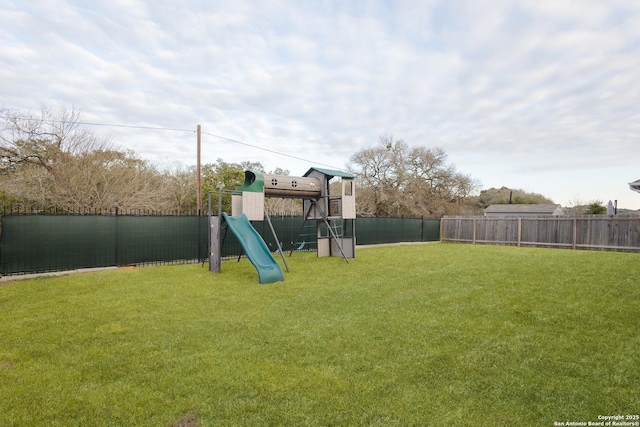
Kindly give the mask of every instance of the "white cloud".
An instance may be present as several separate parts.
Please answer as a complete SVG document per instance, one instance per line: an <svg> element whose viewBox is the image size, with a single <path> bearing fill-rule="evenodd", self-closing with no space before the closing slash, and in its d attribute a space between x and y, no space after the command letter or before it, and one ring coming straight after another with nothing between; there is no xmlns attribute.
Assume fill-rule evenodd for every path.
<svg viewBox="0 0 640 427"><path fill-rule="evenodd" d="M565 202L580 193L584 199L620 198L629 207L640 208L640 197L625 188L627 183L640 177L636 149L640 126L640 4L626 1L428 1L299 3L291 1L235 2L49 1L25 2L6 0L0 4L0 104L11 108L37 110L42 102L80 107L86 120L92 122L193 129L200 123L207 132L341 168L356 151L376 143L380 134L391 134L411 144L443 147L459 170L491 186L522 186ZM102 127L96 130L112 135L114 142L131 148L144 157L160 163L194 162L195 135L187 132ZM203 161L262 161L270 169L281 166L302 174L310 164L204 135Z"/></svg>

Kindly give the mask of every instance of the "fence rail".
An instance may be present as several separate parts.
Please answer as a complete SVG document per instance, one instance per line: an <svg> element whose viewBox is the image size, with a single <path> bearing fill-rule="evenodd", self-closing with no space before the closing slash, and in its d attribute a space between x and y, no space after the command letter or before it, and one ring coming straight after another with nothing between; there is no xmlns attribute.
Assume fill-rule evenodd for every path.
<svg viewBox="0 0 640 427"><path fill-rule="evenodd" d="M83 216L89 215L112 216L198 216L198 212L196 209L184 210L157 210L142 208L133 208L127 209L116 206L110 209L93 208L85 207L70 207L68 208L56 206L45 207L35 206L12 205L4 206L0 211L0 216L15 215L60 215Z"/></svg>
<svg viewBox="0 0 640 427"><path fill-rule="evenodd" d="M444 216L441 225L441 242L460 242L476 244L489 244L523 246L568 248L573 249L592 249L640 252L640 218L619 218L592 216L576 217L463 217Z"/></svg>

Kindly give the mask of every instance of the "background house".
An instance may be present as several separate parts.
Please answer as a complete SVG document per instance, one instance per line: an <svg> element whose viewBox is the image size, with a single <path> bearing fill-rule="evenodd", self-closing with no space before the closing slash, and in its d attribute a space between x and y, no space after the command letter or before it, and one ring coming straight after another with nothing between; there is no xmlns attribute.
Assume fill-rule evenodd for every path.
<svg viewBox="0 0 640 427"><path fill-rule="evenodd" d="M564 215L564 209L558 204L495 204L487 207L484 211L484 215L489 217L494 216L494 217L513 216L523 217L528 216L557 216Z"/></svg>

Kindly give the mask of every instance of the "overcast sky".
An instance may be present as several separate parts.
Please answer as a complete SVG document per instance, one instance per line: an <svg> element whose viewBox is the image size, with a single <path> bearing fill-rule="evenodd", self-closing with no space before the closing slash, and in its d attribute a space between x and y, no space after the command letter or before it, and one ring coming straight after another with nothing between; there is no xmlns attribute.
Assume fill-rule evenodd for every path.
<svg viewBox="0 0 640 427"><path fill-rule="evenodd" d="M196 125L202 125L202 163L214 163L219 157L228 162L261 161L268 171L282 166L298 177L314 166L344 168L353 153L376 144L382 134L404 139L408 144L443 148L458 171L479 181L483 189L505 186L542 194L565 206L617 199L620 208L640 209L640 194L630 191L628 183L640 178L640 0L501 0L268 1L0 0L0 107L38 112L43 104L54 108L74 106L83 112L83 122L184 130L159 130L109 126L91 126L97 133L163 167L177 161L189 166L196 164ZM303 159L294 159L225 140L219 136Z"/></svg>

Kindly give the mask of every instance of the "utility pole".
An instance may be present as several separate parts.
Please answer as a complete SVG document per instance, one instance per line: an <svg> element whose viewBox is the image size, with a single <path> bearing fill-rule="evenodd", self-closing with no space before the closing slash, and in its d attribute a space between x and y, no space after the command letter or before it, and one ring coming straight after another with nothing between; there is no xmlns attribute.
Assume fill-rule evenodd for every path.
<svg viewBox="0 0 640 427"><path fill-rule="evenodd" d="M197 206L198 216L202 215L201 214L202 208L202 194L201 190L202 186L201 173L201 125L198 124L197 127Z"/></svg>

